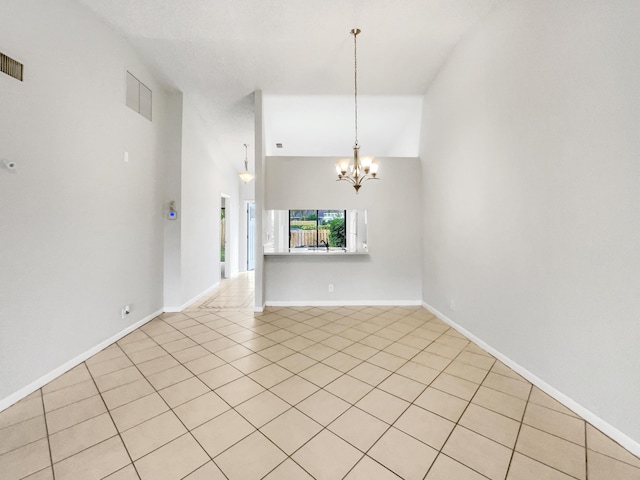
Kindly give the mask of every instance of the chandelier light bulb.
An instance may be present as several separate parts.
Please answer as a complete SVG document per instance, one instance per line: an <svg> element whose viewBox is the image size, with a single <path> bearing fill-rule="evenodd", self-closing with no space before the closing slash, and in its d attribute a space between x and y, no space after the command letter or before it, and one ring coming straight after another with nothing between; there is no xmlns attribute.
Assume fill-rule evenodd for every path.
<svg viewBox="0 0 640 480"><path fill-rule="evenodd" d="M345 159L341 159L336 165L336 169L339 175L346 175L350 168L350 159L346 158Z"/></svg>

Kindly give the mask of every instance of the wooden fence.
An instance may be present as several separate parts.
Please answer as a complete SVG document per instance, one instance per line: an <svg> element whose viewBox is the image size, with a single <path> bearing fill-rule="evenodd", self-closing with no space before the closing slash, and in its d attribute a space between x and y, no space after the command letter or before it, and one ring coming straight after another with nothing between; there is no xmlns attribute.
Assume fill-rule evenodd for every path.
<svg viewBox="0 0 640 480"><path fill-rule="evenodd" d="M319 229L318 231L314 230L292 230L290 233L290 248L306 246L316 246L316 233L317 235L317 245L321 245L322 240L323 241L328 243L329 229Z"/></svg>

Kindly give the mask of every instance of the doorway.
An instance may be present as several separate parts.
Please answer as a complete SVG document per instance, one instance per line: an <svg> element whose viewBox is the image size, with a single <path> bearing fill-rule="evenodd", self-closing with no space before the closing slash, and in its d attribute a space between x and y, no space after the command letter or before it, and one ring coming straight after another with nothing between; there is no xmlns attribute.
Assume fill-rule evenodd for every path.
<svg viewBox="0 0 640 480"><path fill-rule="evenodd" d="M247 271L251 271L255 269L255 202L248 202L247 205Z"/></svg>
<svg viewBox="0 0 640 480"><path fill-rule="evenodd" d="M228 195L222 194L221 198L220 219L220 275L221 279L228 278L230 274L229 263L229 259L228 240L229 236L228 219L230 203L230 198Z"/></svg>

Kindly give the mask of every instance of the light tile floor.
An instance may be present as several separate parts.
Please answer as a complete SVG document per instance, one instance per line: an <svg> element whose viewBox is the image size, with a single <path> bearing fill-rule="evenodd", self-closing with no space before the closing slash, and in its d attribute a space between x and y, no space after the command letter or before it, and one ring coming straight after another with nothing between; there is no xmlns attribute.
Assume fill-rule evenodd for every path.
<svg viewBox="0 0 640 480"><path fill-rule="evenodd" d="M255 315L246 304L253 293L252 276L246 275L225 282L210 296L182 313L161 315L0 414L0 480L138 479L147 480L359 479L496 480L640 480L640 460L422 308L414 307L272 308Z"/></svg>

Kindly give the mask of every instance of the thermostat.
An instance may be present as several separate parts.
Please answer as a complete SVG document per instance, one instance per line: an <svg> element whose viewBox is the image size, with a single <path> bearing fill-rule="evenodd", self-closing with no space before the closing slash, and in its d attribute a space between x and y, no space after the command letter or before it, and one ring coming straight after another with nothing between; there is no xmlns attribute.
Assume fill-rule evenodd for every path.
<svg viewBox="0 0 640 480"><path fill-rule="evenodd" d="M171 201L169 204L168 218L169 220L173 220L177 219L177 212L175 209L175 201Z"/></svg>

